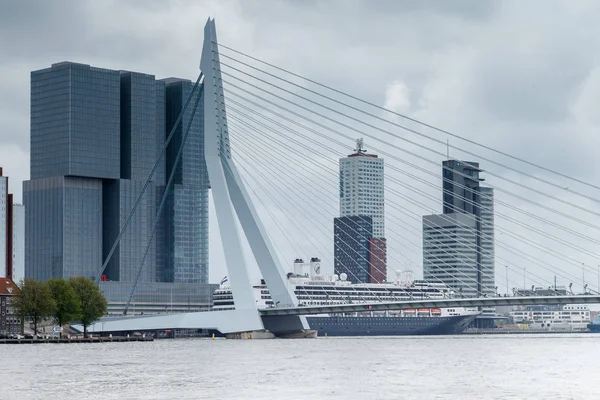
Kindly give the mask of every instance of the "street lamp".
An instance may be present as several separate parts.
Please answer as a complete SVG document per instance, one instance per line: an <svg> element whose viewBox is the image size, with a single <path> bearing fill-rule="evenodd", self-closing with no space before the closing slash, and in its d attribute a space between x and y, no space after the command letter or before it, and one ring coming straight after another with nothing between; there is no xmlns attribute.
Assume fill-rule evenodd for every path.
<svg viewBox="0 0 600 400"><path fill-rule="evenodd" d="M508 296L509 292L509 288L508 271L508 265L504 266L506 267L506 293Z"/></svg>
<svg viewBox="0 0 600 400"><path fill-rule="evenodd" d="M584 288L584 294L585 292L585 263L582 263L582 285Z"/></svg>

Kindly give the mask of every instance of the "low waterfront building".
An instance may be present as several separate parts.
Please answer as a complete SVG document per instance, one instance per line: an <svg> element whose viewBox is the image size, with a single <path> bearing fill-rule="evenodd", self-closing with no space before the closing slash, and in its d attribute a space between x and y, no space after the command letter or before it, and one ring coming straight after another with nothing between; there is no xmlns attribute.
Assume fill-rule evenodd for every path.
<svg viewBox="0 0 600 400"><path fill-rule="evenodd" d="M14 310L11 306L12 299L20 290L16 284L11 279L5 278L0 278L0 336L20 333L21 329L21 319L16 315Z"/></svg>

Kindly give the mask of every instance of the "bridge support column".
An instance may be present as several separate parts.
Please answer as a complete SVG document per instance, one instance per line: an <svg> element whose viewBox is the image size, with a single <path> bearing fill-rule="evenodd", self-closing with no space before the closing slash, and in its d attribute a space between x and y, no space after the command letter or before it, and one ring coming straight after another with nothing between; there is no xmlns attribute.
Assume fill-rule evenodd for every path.
<svg viewBox="0 0 600 400"><path fill-rule="evenodd" d="M286 316L261 316L265 329L273 333L276 337L285 338L314 338L318 335L316 330L306 329L308 325L305 317L301 316L288 315Z"/></svg>

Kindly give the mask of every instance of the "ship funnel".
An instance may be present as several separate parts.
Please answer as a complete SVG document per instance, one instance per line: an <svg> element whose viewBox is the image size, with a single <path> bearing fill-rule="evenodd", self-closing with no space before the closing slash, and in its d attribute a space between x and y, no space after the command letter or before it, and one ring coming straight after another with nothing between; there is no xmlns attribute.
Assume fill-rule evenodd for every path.
<svg viewBox="0 0 600 400"><path fill-rule="evenodd" d="M294 260L294 274L300 276L301 276L305 274L305 264L303 259L299 258L298 258Z"/></svg>
<svg viewBox="0 0 600 400"><path fill-rule="evenodd" d="M321 261L318 257L314 257L310 259L310 270L311 276L317 276L321 275L323 271L321 269Z"/></svg>

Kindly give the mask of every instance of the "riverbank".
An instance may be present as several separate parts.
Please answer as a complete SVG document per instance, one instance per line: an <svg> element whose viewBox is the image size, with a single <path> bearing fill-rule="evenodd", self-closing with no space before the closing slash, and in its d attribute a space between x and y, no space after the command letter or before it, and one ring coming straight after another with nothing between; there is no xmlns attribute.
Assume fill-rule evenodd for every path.
<svg viewBox="0 0 600 400"><path fill-rule="evenodd" d="M145 337L137 336L132 337L101 337L79 338L64 338L60 339L56 338L38 339L0 339L0 344L31 344L54 343L58 344L77 343L99 343L122 342L150 342L154 341L154 338L149 336Z"/></svg>

